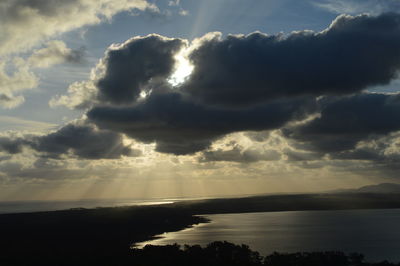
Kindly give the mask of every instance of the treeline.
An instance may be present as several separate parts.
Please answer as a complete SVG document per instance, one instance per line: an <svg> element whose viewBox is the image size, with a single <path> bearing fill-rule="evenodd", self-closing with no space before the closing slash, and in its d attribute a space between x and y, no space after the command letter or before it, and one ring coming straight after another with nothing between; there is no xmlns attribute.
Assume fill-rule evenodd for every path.
<svg viewBox="0 0 400 266"><path fill-rule="evenodd" d="M396 266L400 265L385 261L377 263L369 263L364 261L364 255L357 253L353 253L348 255L342 252L335 251L321 252L281 253L274 253L263 258L258 252L253 251L246 245L237 245L227 242L214 242L204 247L198 245L190 246L186 245L182 247L178 245L156 246L147 246L142 249L134 249L131 259L132 265L141 266L204 266L300 266Z"/></svg>
<svg viewBox="0 0 400 266"><path fill-rule="evenodd" d="M318 252L286 253L274 253L268 256L264 257L257 252L253 251L246 245L237 245L227 242L219 242L213 242L204 247L197 245L190 246L188 245L181 246L177 244L162 246L156 246L148 245L141 249L135 249L125 250L124 252L106 251L96 254L91 253L87 254L81 253L77 256L77 254L70 254L67 249L64 254L46 254L49 256L24 256L24 250L20 250L21 254L6 261L0 261L0 265L5 266L25 265L55 266L60 265L71 266L83 265L110 266L400 266L400 264L391 263L387 261L376 263L369 263L364 261L364 256L358 253L346 254L338 251Z"/></svg>

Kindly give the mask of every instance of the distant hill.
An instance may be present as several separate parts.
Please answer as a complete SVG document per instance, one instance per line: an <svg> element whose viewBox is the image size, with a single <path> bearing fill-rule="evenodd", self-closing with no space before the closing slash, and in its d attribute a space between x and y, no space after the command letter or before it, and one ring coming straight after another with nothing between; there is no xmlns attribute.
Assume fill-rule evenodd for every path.
<svg viewBox="0 0 400 266"><path fill-rule="evenodd" d="M370 193L400 193L400 184L390 183L383 183L375 185L364 186L356 190L359 192Z"/></svg>
<svg viewBox="0 0 400 266"><path fill-rule="evenodd" d="M330 193L400 193L400 184L392 183L380 183L380 184L364 186L356 189L343 189L330 191Z"/></svg>

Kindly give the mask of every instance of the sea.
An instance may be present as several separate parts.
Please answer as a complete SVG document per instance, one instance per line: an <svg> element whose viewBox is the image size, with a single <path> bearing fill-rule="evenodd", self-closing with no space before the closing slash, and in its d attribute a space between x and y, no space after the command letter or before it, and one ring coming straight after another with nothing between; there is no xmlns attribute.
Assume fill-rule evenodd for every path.
<svg viewBox="0 0 400 266"><path fill-rule="evenodd" d="M176 232L171 232L158 235L158 239L137 244L138 249L146 245L186 244L193 245L198 244L204 246L213 241L227 241L237 244L246 244L253 250L265 256L275 252L324 251L342 251L346 253L358 252L364 254L366 261L375 262L386 260L393 262L400 262L400 209L380 209L377 210L304 211L274 212L228 214L205 215L211 222L198 225L191 228Z"/></svg>
<svg viewBox="0 0 400 266"><path fill-rule="evenodd" d="M140 199L85 199L81 200L49 201L10 201L0 202L0 214L13 213L23 213L38 212L49 211L66 210L80 208L92 209L96 208L109 207L134 206L156 205L165 204L169 204L180 201L189 199L185 198L171 198L169 199L150 199L146 200Z"/></svg>

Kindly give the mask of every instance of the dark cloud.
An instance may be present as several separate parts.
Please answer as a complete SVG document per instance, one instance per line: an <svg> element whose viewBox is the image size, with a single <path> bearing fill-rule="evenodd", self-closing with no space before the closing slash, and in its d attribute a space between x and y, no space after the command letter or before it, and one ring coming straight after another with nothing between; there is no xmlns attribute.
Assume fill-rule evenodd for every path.
<svg viewBox="0 0 400 266"><path fill-rule="evenodd" d="M381 163L396 164L400 163L400 131L381 137L377 137L373 139L364 141L358 144L355 148L351 150L347 150L330 154L330 159L347 160L362 160L373 161L376 163Z"/></svg>
<svg viewBox="0 0 400 266"><path fill-rule="evenodd" d="M114 159L123 156L140 156L141 152L123 144L123 139L121 134L105 130L99 130L95 127L91 125L68 124L57 131L43 136L27 136L19 138L5 137L0 137L0 151L6 152L12 154L16 154L22 152L23 147L28 147L38 152L43 157L58 159L67 156L77 157L87 159Z"/></svg>
<svg viewBox="0 0 400 266"><path fill-rule="evenodd" d="M217 108L194 103L177 93L166 93L160 94L154 93L144 101L132 107L95 107L87 113L89 120L101 128L124 133L133 138L146 143L157 142L157 151L176 154L188 154L205 149L216 139L228 133L251 130L258 131L279 128L289 121L302 118L313 108L315 101L302 98L275 101L265 105L241 109Z"/></svg>
<svg viewBox="0 0 400 266"><path fill-rule="evenodd" d="M352 150L358 142L379 135L384 135L400 129L398 121L399 113L398 97L380 94L364 94L346 97L342 95L353 95L371 86L388 83L396 77L400 66L400 14L388 13L377 16L360 15L355 17L342 15L332 22L329 28L321 32L301 31L292 33L286 36L255 33L245 36L232 35L223 39L217 34L209 34L187 46L187 41L154 35L133 38L121 45L112 46L106 53L92 87L96 92L81 95L93 97L92 106L87 113L88 121L102 129L124 134L136 140L146 143L156 143L156 151L180 155L193 153L208 149L211 143L227 134L244 131L262 131L287 127L282 131L297 151L307 150L318 154L287 154L289 160L305 160L321 154ZM175 89L166 83L174 71L176 53L185 46L194 69L188 80ZM314 103L317 96L323 96L320 102L321 117L289 128L288 123L298 121L316 111ZM250 139L263 141L266 137L249 134ZM147 97L139 97L142 91L149 92Z"/></svg>
<svg viewBox="0 0 400 266"><path fill-rule="evenodd" d="M2 136L4 137L0 137L0 152L5 152L11 154L16 154L22 152L22 150L24 146L26 143L23 139L19 138L10 137L6 136Z"/></svg>
<svg viewBox="0 0 400 266"><path fill-rule="evenodd" d="M385 161L387 158L381 153L385 150L376 149L360 148L361 149L356 149L343 151L335 153L330 154L330 158L332 159L341 160L365 160L378 162L379 161Z"/></svg>
<svg viewBox="0 0 400 266"><path fill-rule="evenodd" d="M261 161L266 161L279 160L281 157L280 153L275 150L271 149L262 150L253 148L244 149L237 145L232 148L228 150L219 149L212 151L207 151L203 152L199 160L201 162L224 161L236 162L243 163L249 163Z"/></svg>
<svg viewBox="0 0 400 266"><path fill-rule="evenodd" d="M97 87L99 91L99 99L103 102L108 102L114 104L129 104L135 101L139 96L141 91L147 87L149 82L159 79L164 80L170 75L174 67L175 61L174 56L185 42L179 39L170 39L154 34L144 37L136 37L129 40L121 46L108 49L104 62L105 71L104 76L97 81Z"/></svg>
<svg viewBox="0 0 400 266"><path fill-rule="evenodd" d="M303 168L318 167L331 167L337 171L356 173L365 176L377 176L387 178L397 178L400 164L400 121L395 119L400 116L400 100L399 95L369 94L363 94L349 97L332 99L324 99L321 104L322 108L321 116L305 124L282 130L288 138L290 144L298 150L286 149L284 153L289 161Z"/></svg>
<svg viewBox="0 0 400 266"><path fill-rule="evenodd" d="M301 31L292 33L287 36L279 35L268 35L261 33L255 33L245 36L229 36L223 39L218 36L203 38L198 46L189 56L192 63L195 67L190 79L183 86L182 91L208 104L236 105L245 105L268 101L272 98L301 95L327 95L350 94L375 85L387 84L396 77L400 64L400 14L387 13L376 17L362 15L354 17L342 15L337 18L328 29L319 33L308 31Z"/></svg>
<svg viewBox="0 0 400 266"><path fill-rule="evenodd" d="M296 127L287 128L283 131L286 136L297 141L297 148L308 149L323 152L337 152L354 149L357 143L363 140L367 140L379 136L383 136L396 131L400 130L400 95L394 95L366 93L342 98L329 98L321 100L321 113L319 117L309 122Z"/></svg>
<svg viewBox="0 0 400 266"><path fill-rule="evenodd" d="M121 135L117 133L104 130L97 130L94 126L86 125L78 125L70 124L55 132L38 138L33 142L32 146L35 150L43 153L47 156L54 158L56 158L62 155L72 154L80 158L93 159L99 159L104 158L108 159L119 158L122 156L133 156L138 155L138 152L123 144L123 140Z"/></svg>

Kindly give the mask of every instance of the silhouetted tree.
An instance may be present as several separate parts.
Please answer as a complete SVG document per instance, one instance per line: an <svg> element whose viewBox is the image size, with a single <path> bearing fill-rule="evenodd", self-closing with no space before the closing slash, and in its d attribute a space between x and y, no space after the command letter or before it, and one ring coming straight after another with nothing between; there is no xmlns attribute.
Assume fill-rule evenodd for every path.
<svg viewBox="0 0 400 266"><path fill-rule="evenodd" d="M153 246L149 245L141 249L134 249L131 258L132 265L143 266L240 266L259 266L263 265L268 266L395 266L397 265L386 261L378 263L365 263L363 254L353 253L347 256L345 253L336 251L322 252L274 253L264 258L257 252L252 251L247 245L237 245L227 242L216 241L209 244L205 248L198 245L191 246L185 245L182 249L178 244L163 246Z"/></svg>
<svg viewBox="0 0 400 266"><path fill-rule="evenodd" d="M227 242L214 242L203 248L197 245L193 246L185 245L182 250L179 245L155 246L148 245L141 249L133 249L133 256L135 265L142 266L178 266L182 265L201 266L262 266L262 257L256 252L250 250L248 246L244 245L237 245Z"/></svg>

